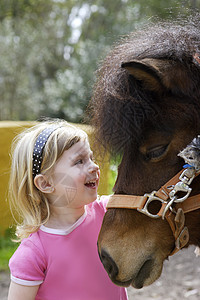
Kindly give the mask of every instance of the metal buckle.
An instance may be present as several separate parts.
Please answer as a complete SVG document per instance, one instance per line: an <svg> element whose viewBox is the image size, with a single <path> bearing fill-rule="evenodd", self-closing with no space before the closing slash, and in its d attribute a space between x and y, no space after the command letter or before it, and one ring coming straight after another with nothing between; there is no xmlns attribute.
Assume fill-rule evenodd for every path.
<svg viewBox="0 0 200 300"><path fill-rule="evenodd" d="M171 207L174 201L175 201L175 197L168 202L167 203L166 208L165 206L163 213L162 214L162 218L164 221L165 215L169 208L173 213L174 211L172 207Z"/></svg>
<svg viewBox="0 0 200 300"><path fill-rule="evenodd" d="M193 180L195 176L196 172L195 168L191 167L187 168L181 173L181 174L179 178L181 182L182 181L184 183L188 185L190 185Z"/></svg>
<svg viewBox="0 0 200 300"><path fill-rule="evenodd" d="M172 212L173 210L172 205L175 201L175 203L179 203L185 201L189 196L192 190L189 186L193 180L195 176L196 171L194 167L189 167L182 172L179 178L180 181L173 186L173 185L167 188L172 190L169 193L169 197L167 201L165 201L159 197L155 196L156 191L154 191L149 194L148 193L144 194L144 197L147 197L147 201L142 209L137 208L137 212L138 211L152 218L159 218L158 212L154 215L148 211L148 205L153 201L160 201L160 202L165 204L166 205L163 211L162 215L162 219L164 219L165 215L169 208ZM178 198L177 194L178 192L182 192L186 194L182 198Z"/></svg>
<svg viewBox="0 0 200 300"><path fill-rule="evenodd" d="M148 217L155 218L160 218L160 215L159 217L158 213L155 215L151 214L148 210L148 205L153 201L160 201L162 203L167 203L167 202L160 198L156 196L155 195L156 191L154 191L149 194L144 194L144 197L147 197L147 200L143 208L141 209L137 208L137 212L138 211L148 216Z"/></svg>
<svg viewBox="0 0 200 300"><path fill-rule="evenodd" d="M189 196L192 190L189 186L193 180L195 176L195 172L196 172L194 168L186 168L181 174L179 178L180 180L176 185L171 187L171 192L169 193L169 197L170 199L165 208L162 214L162 219L164 219L166 212L170 209L173 211L172 207L171 207L174 202L176 203L180 203L186 200ZM179 192L184 192L185 194L183 197L179 198L178 198L176 194ZM169 186L168 189L170 188Z"/></svg>
<svg viewBox="0 0 200 300"><path fill-rule="evenodd" d="M174 203L175 202L177 203L182 202L188 198L192 190L193 189L189 187L188 184L185 183L181 181L177 183L169 194L169 196L171 200L174 199ZM177 198L176 194L179 192L183 192L186 194L183 197L179 198Z"/></svg>

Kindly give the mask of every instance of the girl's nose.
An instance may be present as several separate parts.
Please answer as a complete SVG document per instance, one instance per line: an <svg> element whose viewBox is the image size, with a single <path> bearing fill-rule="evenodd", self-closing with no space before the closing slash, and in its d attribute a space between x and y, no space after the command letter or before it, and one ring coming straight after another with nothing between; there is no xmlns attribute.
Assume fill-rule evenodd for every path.
<svg viewBox="0 0 200 300"><path fill-rule="evenodd" d="M99 167L95 162L91 161L91 163L89 167L89 171L90 173L97 172L99 169Z"/></svg>

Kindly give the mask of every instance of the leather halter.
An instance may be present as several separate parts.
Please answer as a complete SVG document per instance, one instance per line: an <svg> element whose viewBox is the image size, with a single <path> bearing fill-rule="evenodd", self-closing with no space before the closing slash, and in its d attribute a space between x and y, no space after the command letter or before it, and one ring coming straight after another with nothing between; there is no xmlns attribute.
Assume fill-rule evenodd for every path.
<svg viewBox="0 0 200 300"><path fill-rule="evenodd" d="M189 166L185 169L183 169L179 172L165 184L157 191L155 191L150 194L144 194L143 196L127 195L115 194L110 196L107 205L107 209L112 208L118 208L135 209L140 212L152 218L165 218L168 222L173 233L175 240L175 247L170 256L177 252L187 244L189 240L189 233L187 228L184 223L185 223L185 218L184 213L187 213L196 210L200 208L200 194L193 196L189 196L192 190L189 186L194 178L200 174L200 170L196 171L194 167ZM148 211L148 206L152 201L157 201L161 202L161 208L155 215ZM178 198L179 192L181 192L185 195L180 198Z"/></svg>

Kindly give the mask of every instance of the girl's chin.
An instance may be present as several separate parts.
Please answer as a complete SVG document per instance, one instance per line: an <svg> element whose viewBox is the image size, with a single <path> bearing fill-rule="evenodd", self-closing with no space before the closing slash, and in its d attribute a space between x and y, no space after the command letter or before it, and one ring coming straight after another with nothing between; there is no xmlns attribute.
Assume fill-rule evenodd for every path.
<svg viewBox="0 0 200 300"><path fill-rule="evenodd" d="M94 202L97 198L97 191L95 194L90 197L90 203Z"/></svg>

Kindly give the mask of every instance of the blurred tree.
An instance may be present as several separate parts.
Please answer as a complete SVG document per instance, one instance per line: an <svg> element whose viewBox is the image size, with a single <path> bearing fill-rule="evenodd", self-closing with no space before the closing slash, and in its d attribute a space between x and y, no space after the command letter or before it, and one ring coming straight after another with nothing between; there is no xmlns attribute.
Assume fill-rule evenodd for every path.
<svg viewBox="0 0 200 300"><path fill-rule="evenodd" d="M80 122L83 117L85 109L91 96L92 87L95 77L94 73L98 66L98 62L103 59L113 43L121 36L133 30L137 27L145 23L153 16L157 16L161 18L177 18L179 13L188 14L191 8L199 9L200 0L185 0L181 1L171 0L134 0L87 0L0 0L0 40L1 44L0 51L0 120L10 119L15 120L36 119L43 116L61 117L74 122Z"/></svg>
<svg viewBox="0 0 200 300"><path fill-rule="evenodd" d="M1 21L8 17L16 19L23 18L27 16L28 13L30 19L38 18L46 16L52 9L52 1L50 0L45 0L47 1L41 0L2 0L0 3L0 21Z"/></svg>

